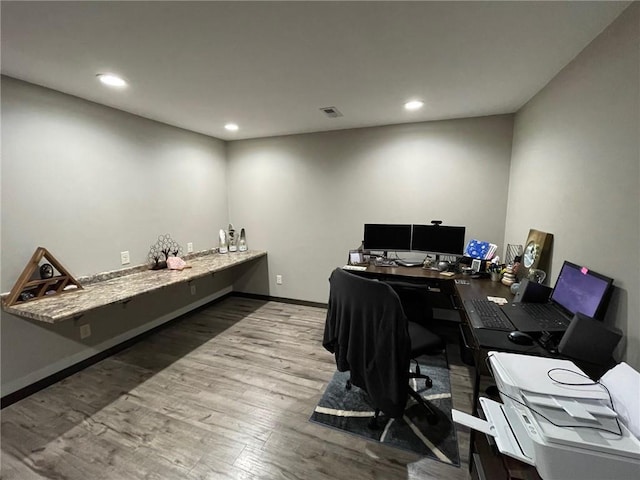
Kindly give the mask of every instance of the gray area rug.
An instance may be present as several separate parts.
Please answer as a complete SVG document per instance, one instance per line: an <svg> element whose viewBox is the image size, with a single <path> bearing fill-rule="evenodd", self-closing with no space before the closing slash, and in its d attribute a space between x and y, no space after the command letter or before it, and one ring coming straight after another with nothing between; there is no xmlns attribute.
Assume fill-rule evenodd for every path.
<svg viewBox="0 0 640 480"><path fill-rule="evenodd" d="M424 407L409 396L403 419L392 419L381 413L378 419L378 428L373 430L367 425L374 414L366 392L353 385L350 391L344 387L349 377L349 372L336 372L327 387L310 420L321 425L337 429L374 441L436 459L444 463L460 466L459 455L455 428L451 418L452 405L449 372L445 354L420 357L419 362L422 373L429 375L433 382L433 387L426 390L424 379L410 379L411 385L437 412L438 420L435 425L428 425Z"/></svg>

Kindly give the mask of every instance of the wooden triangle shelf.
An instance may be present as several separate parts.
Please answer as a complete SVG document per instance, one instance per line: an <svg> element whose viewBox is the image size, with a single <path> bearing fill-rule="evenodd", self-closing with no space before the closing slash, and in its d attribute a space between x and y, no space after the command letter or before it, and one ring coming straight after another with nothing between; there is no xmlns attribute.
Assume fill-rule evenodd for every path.
<svg viewBox="0 0 640 480"><path fill-rule="evenodd" d="M83 288L80 284L61 264L48 250L43 247L38 247L34 253L3 303L7 306L12 306L39 299L45 296L57 295L64 292L81 290ZM45 278L40 273L40 262L44 259L53 267L52 276ZM35 273L41 278L33 279ZM58 272L57 276L54 271Z"/></svg>

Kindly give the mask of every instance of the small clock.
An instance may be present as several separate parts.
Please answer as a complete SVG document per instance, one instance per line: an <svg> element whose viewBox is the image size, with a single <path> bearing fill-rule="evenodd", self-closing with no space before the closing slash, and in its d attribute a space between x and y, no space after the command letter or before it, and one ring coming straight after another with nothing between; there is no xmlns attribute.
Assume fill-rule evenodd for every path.
<svg viewBox="0 0 640 480"><path fill-rule="evenodd" d="M540 246L532 240L526 245L523 256L523 263L526 268L532 268L537 259L539 255L540 250Z"/></svg>
<svg viewBox="0 0 640 480"><path fill-rule="evenodd" d="M547 273L550 265L551 247L553 236L552 234L540 231L534 229L530 229L525 245L522 257L522 266L525 268L517 270L519 279L528 278L530 273L537 269Z"/></svg>
<svg viewBox="0 0 640 480"><path fill-rule="evenodd" d="M52 278L54 274L54 270L51 264L47 263L45 263L40 266L39 271L41 280L42 279L47 279Z"/></svg>

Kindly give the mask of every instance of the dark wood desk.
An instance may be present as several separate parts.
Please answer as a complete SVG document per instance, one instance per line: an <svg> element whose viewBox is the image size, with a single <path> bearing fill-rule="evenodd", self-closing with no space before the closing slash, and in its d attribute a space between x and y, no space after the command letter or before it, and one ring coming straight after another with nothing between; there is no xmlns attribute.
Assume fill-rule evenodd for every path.
<svg viewBox="0 0 640 480"><path fill-rule="evenodd" d="M456 310L459 308L455 302L456 293L454 283L454 279L464 277L460 274L450 275L443 275L440 271L418 267L404 267L400 266L388 267L369 265L365 271L352 271L352 273L356 273L364 276L377 278L381 280L401 280L405 282L412 283L423 284L427 286L429 290L429 300L432 307L441 309L452 310Z"/></svg>
<svg viewBox="0 0 640 480"><path fill-rule="evenodd" d="M493 282L487 279L471 279L468 284L455 283L456 299L459 303L458 308L461 315L461 340L468 352L473 358L473 363L476 368L473 395L473 415L477 413L479 390L481 377L491 375L486 364L487 355L489 351L503 351L542 356L550 356L549 352L536 343L530 346L517 345L507 338L509 332L493 330L475 329L470 327L470 323L463 305L464 300L481 298L485 299L489 296L502 297L511 302L514 296L508 287L498 282Z"/></svg>

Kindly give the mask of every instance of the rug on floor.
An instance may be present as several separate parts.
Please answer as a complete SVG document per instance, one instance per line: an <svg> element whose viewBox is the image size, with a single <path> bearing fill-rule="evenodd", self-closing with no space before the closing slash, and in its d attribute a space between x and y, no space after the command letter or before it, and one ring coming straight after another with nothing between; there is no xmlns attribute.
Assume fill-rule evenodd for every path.
<svg viewBox="0 0 640 480"><path fill-rule="evenodd" d="M442 462L459 466L459 454L455 427L451 418L452 405L449 372L445 353L439 355L419 357L420 370L431 377L434 385L427 390L424 380L410 379L411 385L433 408L437 414L438 420L435 425L428 425L424 407L408 396L407 405L402 419L392 419L381 413L378 419L378 428L373 430L367 425L375 412L369 402L366 392L355 386L348 390L344 387L349 377L349 372L336 372L311 416L310 420L321 425L337 429L374 441L436 459Z"/></svg>

